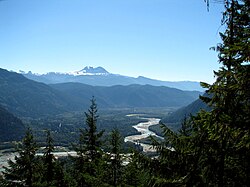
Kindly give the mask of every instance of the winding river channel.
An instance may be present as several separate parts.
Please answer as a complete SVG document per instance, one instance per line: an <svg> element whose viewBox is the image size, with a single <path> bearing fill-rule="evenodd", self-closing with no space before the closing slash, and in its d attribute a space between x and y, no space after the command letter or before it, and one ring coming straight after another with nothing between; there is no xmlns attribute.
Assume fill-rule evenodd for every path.
<svg viewBox="0 0 250 187"><path fill-rule="evenodd" d="M155 125L159 123L160 119L156 118L151 118L139 117L143 115L135 114L129 114L131 115L127 115L127 117L133 117L135 116L142 120L147 120L147 122L145 122L137 123L139 124L132 126L141 134L133 135L125 137L124 141L126 142L130 142L141 145L143 149L144 152L153 152L155 151L152 146L153 145L143 143L139 143L139 139L140 140L144 139L150 136L155 136L159 138L163 138L159 136L158 136L153 132L149 130L149 127L153 125ZM10 159L14 160L14 158L17 154L16 152L10 153L1 154L1 151L0 153L0 174L3 170L3 166L8 166L7 161ZM67 156L68 155L76 156L76 152L72 151L64 151L60 152L54 152L55 157ZM37 153L37 155L44 155L41 153Z"/></svg>
<svg viewBox="0 0 250 187"><path fill-rule="evenodd" d="M154 149L153 149L152 145L143 143L139 143L139 139L140 140L150 137L148 136L154 136L162 139L163 138L157 135L153 132L149 130L149 128L150 126L159 124L160 119L156 118L150 118L140 117L140 115L136 114L129 114L131 115L127 115L127 117L137 116L138 118L143 120L147 120L147 122L145 122L137 123L139 124L132 126L141 134L137 135L133 135L125 137L124 141L126 142L130 142L141 145L142 147L144 152L153 152L156 150Z"/></svg>

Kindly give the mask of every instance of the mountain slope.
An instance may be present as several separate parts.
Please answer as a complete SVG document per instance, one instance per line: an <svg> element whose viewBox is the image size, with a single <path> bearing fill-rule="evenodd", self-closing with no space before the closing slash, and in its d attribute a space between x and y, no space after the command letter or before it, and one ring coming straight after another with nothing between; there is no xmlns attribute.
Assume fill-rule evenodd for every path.
<svg viewBox="0 0 250 187"><path fill-rule="evenodd" d="M137 84L142 85L163 86L175 88L183 90L187 90L191 91L195 90L200 91L205 91L200 86L199 82L185 81L174 82L166 81L162 81L148 78L140 76L136 78L115 74L110 73L102 67L92 68L94 67L86 67L79 71L72 72L66 73L58 73L52 72L45 74L40 75L29 72L27 73L21 72L24 76L32 80L49 84L65 83L70 82L75 82L92 85L93 86L105 86L126 85Z"/></svg>
<svg viewBox="0 0 250 187"><path fill-rule="evenodd" d="M71 96L77 100L88 97L95 96L99 104L98 105L102 107L180 107L188 104L195 100L201 93L196 91L191 92L189 91L184 91L172 88L164 87L163 86L159 87L148 85L136 85L122 86L120 85L108 87L92 86L87 85L79 83L64 83L60 84L55 84L49 85L53 88L66 94Z"/></svg>
<svg viewBox="0 0 250 187"><path fill-rule="evenodd" d="M181 108L170 114L161 120L164 123L181 123L181 122L184 118L186 115L187 117L191 114L194 115L202 109L206 110L210 110L206 103L205 103L200 99L198 99L196 100L190 104L186 106Z"/></svg>
<svg viewBox="0 0 250 187"><path fill-rule="evenodd" d="M10 113L2 107L0 105L0 142L15 141L22 139L23 136L25 132L25 128L21 120L16 117L12 114Z"/></svg>
<svg viewBox="0 0 250 187"><path fill-rule="evenodd" d="M49 114L55 114L67 111L66 108L71 108L70 102L67 102L68 98L63 94L53 89L46 84L40 83L30 80L19 74L2 69L0 69L0 104L9 111L19 116L32 117L38 117L43 116Z"/></svg>

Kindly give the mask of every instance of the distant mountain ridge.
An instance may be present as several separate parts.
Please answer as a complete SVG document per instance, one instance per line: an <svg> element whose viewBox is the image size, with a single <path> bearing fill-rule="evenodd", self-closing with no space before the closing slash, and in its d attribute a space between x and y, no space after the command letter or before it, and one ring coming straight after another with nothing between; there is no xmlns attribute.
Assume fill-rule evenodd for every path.
<svg viewBox="0 0 250 187"><path fill-rule="evenodd" d="M0 68L0 104L6 109L19 117L40 117L48 115L54 115L73 111L86 110L89 106L89 101L93 95L97 100L97 104L102 108L115 107L120 108L127 107L131 108L138 107L181 107L187 105L196 99L201 92L195 91L183 91L178 89L161 86L143 85L132 85L126 86L118 85L109 87L99 86L93 86L80 83L65 83L48 85L46 84L28 79L22 75L17 73L8 71Z"/></svg>
<svg viewBox="0 0 250 187"><path fill-rule="evenodd" d="M160 86L164 86L183 90L194 91L194 90L199 91L204 91L199 82L189 81L176 81L176 82L156 80L140 76L136 78L117 74L110 73L102 67L98 67L94 68L94 67L87 66L79 71L69 72L67 73L51 72L44 74L38 74L30 72L26 73L22 71L19 72L29 79L33 80L47 84L54 84L61 83L76 82L90 85L95 86L108 86L123 85L125 86L133 84L145 85Z"/></svg>

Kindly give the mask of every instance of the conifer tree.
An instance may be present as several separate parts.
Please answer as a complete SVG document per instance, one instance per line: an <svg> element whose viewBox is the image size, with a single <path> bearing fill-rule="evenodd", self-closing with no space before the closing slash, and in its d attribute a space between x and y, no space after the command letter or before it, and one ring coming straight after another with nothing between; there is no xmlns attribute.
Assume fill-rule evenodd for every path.
<svg viewBox="0 0 250 187"><path fill-rule="evenodd" d="M54 177L55 171L55 158L53 154L54 148L53 141L53 137L52 139L51 134L49 130L47 130L46 133L46 145L44 154L44 158L45 174L44 178L47 183L47 185L51 185Z"/></svg>
<svg viewBox="0 0 250 187"><path fill-rule="evenodd" d="M207 119L207 123L203 124L203 128L207 130L210 143L210 154L211 154L218 159L214 158L214 166L208 160L204 160L204 165L207 165L213 168L214 181L218 186L231 185L246 185L247 181L246 177L249 176L249 163L248 159L250 154L248 144L249 140L250 104L250 70L249 66L250 54L250 2L247 0L225 0L225 10L222 21L226 26L225 32L220 34L222 41L215 49L219 52L218 57L222 66L219 71L215 72L216 80L212 85L201 83L204 87L208 88L207 92L212 95L212 99L202 97L202 99L210 105L213 109L211 112L206 114ZM200 117L205 119L205 115Z"/></svg>
<svg viewBox="0 0 250 187"><path fill-rule="evenodd" d="M32 187L36 181L35 179L37 174L36 166L37 166L35 154L36 154L37 148L36 142L34 140L32 132L30 128L28 128L24 137L20 145L17 150L18 154L19 155L15 156L15 161L10 160L8 161L9 167L5 167L4 176L5 180L7 181L10 186L25 186Z"/></svg>
<svg viewBox="0 0 250 187"><path fill-rule="evenodd" d="M111 159L110 157L111 162L112 174L111 176L112 180L112 184L115 186L117 186L119 181L121 181L121 169L122 165L121 150L121 136L118 130L117 129L113 129L111 133L110 144L110 153Z"/></svg>
<svg viewBox="0 0 250 187"><path fill-rule="evenodd" d="M78 144L74 146L77 153L77 158L73 159L75 160L75 168L77 173L76 174L79 179L78 180L78 185L81 186L94 186L99 183L100 185L100 181L99 181L101 177L99 176L102 172L102 161L101 138L104 131L97 132L97 121L98 117L97 112L98 111L96 103L94 96L91 100L91 104L89 110L88 108L88 112L85 112L86 120L86 126L88 126L84 129L80 129L80 133L79 142Z"/></svg>
<svg viewBox="0 0 250 187"><path fill-rule="evenodd" d="M100 139L102 136L104 131L103 130L99 132L97 130L97 121L98 117L99 117L97 113L98 111L96 101L94 97L91 100L91 105L87 112L85 112L87 129L86 127L84 130L85 131L81 131L82 137L83 135L83 140L85 145L86 153L85 153L88 158L91 162L94 162L100 158L102 154L101 147L101 139Z"/></svg>
<svg viewBox="0 0 250 187"><path fill-rule="evenodd" d="M166 185L209 186L247 186L250 174L250 164L249 160L250 154L250 129L249 125L250 111L250 70L249 66L250 54L250 0L224 0L225 7L222 22L226 27L225 31L219 34L223 42L214 48L218 51L219 63L223 64L219 70L215 72L216 80L212 85L201 83L207 90L206 92L212 97L201 97L201 99L209 105L212 110L208 112L202 110L186 124L188 128L184 128L178 133L173 132L168 127L163 126L165 138L164 143L153 142L160 154L158 161L158 168L153 169L151 181L153 185L159 186ZM147 163L144 158L144 165L154 168L150 159Z"/></svg>

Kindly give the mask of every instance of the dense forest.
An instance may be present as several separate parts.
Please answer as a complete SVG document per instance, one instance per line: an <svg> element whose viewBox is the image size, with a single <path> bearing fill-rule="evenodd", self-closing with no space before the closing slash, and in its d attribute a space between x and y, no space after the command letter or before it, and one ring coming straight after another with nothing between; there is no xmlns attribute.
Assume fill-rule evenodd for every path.
<svg viewBox="0 0 250 187"><path fill-rule="evenodd" d="M10 113L2 107L0 105L0 127L1 125L0 132L1 136L0 137L0 142L16 141L20 141L23 136L25 131L25 127L21 120L16 117L12 114ZM7 132L9 133L6 133Z"/></svg>
<svg viewBox="0 0 250 187"><path fill-rule="evenodd" d="M218 51L218 60L221 65L220 69L214 72L216 80L213 84L201 83L209 97L203 96L199 98L209 106L210 110L201 110L197 114L182 121L182 126L178 132L173 131L165 125L161 124L164 140L159 142L152 137L151 141L157 152L157 156L151 157L135 149L131 155L122 155L121 146L121 135L115 128L108 137L108 150L103 150L102 146L104 142L102 138L104 132L96 127L98 117L96 101L92 98L90 107L85 114L87 128L81 129L78 142L72 145L77 155L57 158L52 154L55 149L50 131L46 131L46 145L42 156L35 155L38 148L31 129L26 130L26 134L17 149L18 153L14 161L9 160L9 167L6 167L0 179L0 186L120 186L239 186L249 186L250 166L250 77L250 69L249 65L250 59L250 0L224 0L225 10L222 17L222 23L226 29L220 34L222 42L212 49Z"/></svg>

